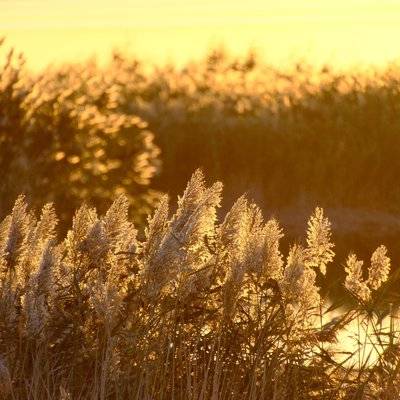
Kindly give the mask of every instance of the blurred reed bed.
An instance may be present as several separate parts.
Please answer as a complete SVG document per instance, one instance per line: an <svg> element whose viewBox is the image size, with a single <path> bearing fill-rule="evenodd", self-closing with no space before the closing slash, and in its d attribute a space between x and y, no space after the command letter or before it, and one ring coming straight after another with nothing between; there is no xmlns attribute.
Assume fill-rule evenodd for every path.
<svg viewBox="0 0 400 400"><path fill-rule="evenodd" d="M160 191L175 196L182 191L193 170L201 166L210 178L224 182L226 189L223 211L244 191L255 199L261 208L279 216L288 227L287 236L291 239L298 237L306 217L318 203L336 217L335 231L338 253L343 256L349 246L367 256L368 249L383 241L391 246L398 245L400 192L397 181L400 170L400 105L399 66L394 64L380 70L339 72L329 67L317 69L303 63L283 68L270 67L253 53L237 58L228 55L222 50L214 50L197 63L189 63L181 68L172 65L150 66L133 57L126 57L116 52L107 65L101 66L92 61L82 64L50 67L39 74L30 74L20 56L9 54L0 73L0 165L4 175L0 191L0 213L5 214L19 193L25 193L33 205L39 206L49 200L57 204L61 228L65 229L76 207L84 200L104 212L115 196L125 192L132 203L132 214L140 229L147 213L151 211L160 199Z"/></svg>
<svg viewBox="0 0 400 400"><path fill-rule="evenodd" d="M0 395L2 399L142 399L146 400L173 399L276 399L380 399L394 400L399 398L400 362L397 299L387 299L387 288L391 264L385 245L379 246L365 265L352 253L345 262L346 276L343 283L350 299L345 309L340 302L329 304L316 281L326 279L327 269L338 268L331 236L331 225L322 208L316 208L308 221L306 236L284 255L279 246L284 233L276 219L264 219L261 209L242 195L222 219L216 217L221 203L222 183L207 184L201 171L197 170L192 176L174 211L170 212L169 199L164 197L147 221L144 238L139 238L137 230L128 217L128 198L124 195L119 196L104 215L98 215L95 209L84 204L76 211L67 234L58 241L56 233L57 217L52 204L45 205L37 218L22 195L18 198L11 212L0 224ZM350 328L355 342L343 350L344 332Z"/></svg>
<svg viewBox="0 0 400 400"><path fill-rule="evenodd" d="M0 163L3 177L0 189L0 209L2 213L9 207L13 197L24 192L34 205L49 201L56 201L59 207L58 211L62 222L71 218L76 207L83 201L94 204L104 211L112 198L124 192L133 203L133 214L138 221L150 211L161 194L149 187L150 182L159 167L159 149L154 143L154 134L148 130L148 123L136 115L124 113L118 107L118 92L114 84L114 78L93 64L60 67L34 76L25 69L22 55L16 56L12 50L7 53L5 63L0 73Z"/></svg>

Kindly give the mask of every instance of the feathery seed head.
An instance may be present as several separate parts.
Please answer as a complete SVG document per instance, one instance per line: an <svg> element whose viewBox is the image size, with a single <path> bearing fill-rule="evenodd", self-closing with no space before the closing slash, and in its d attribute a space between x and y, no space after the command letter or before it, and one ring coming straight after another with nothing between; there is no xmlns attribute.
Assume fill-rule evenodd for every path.
<svg viewBox="0 0 400 400"><path fill-rule="evenodd" d="M176 287L183 276L202 268L211 256L206 241L213 237L215 233L216 210L220 203L221 198L222 184L218 182L206 189L202 172L198 169L193 175L186 188L183 195L178 201L178 208L170 222L167 221L168 209L167 198L162 202L150 223L147 233L147 241L143 246L144 256L144 272L143 277L150 292L157 293L169 282L176 282L171 286ZM186 287L196 287L193 285L186 285Z"/></svg>
<svg viewBox="0 0 400 400"><path fill-rule="evenodd" d="M390 259L387 255L387 250L385 246L381 244L375 251L372 255L371 260L370 266L368 270L369 274L368 280L368 284L371 289L376 290L385 282L387 281L390 271L391 264Z"/></svg>
<svg viewBox="0 0 400 400"><path fill-rule="evenodd" d="M168 227L169 199L167 195L162 197L162 198L152 217L150 215L148 218L148 223L145 229L145 234L146 240L143 245L143 253L146 257L151 258L156 252L160 246L165 236Z"/></svg>
<svg viewBox="0 0 400 400"><path fill-rule="evenodd" d="M370 298L371 293L369 288L363 278L363 270L362 272L363 261L357 259L356 254L350 254L347 260L345 270L346 271L345 286L351 293L366 303Z"/></svg>
<svg viewBox="0 0 400 400"><path fill-rule="evenodd" d="M308 266L318 268L325 276L327 264L333 260L334 254L332 249L334 245L331 241L331 224L328 219L324 217L324 212L322 208L317 207L314 213L310 218L308 222L307 237L307 243L308 247L306 251L307 258L306 262Z"/></svg>
<svg viewBox="0 0 400 400"><path fill-rule="evenodd" d="M52 276L54 263L53 242L52 240L48 240L43 249L42 255L41 257L37 274L37 280L38 292L47 294L51 292L53 288L52 280Z"/></svg>
<svg viewBox="0 0 400 400"><path fill-rule="evenodd" d="M2 236L0 239L2 243L1 248L4 267L9 267L14 265L21 253L22 246L27 236L32 225L32 216L27 211L27 204L24 196L19 196L16 201L10 216L5 219L2 224Z"/></svg>
<svg viewBox="0 0 400 400"><path fill-rule="evenodd" d="M319 290L315 283L316 278L316 274L314 270L307 266L305 261L306 255L305 249L298 245L294 245L290 250L280 285L282 293L285 303L290 307L286 308L290 311L291 317L303 319L309 312L309 310L318 307L320 301ZM304 319L303 323L307 323L306 319Z"/></svg>
<svg viewBox="0 0 400 400"><path fill-rule="evenodd" d="M128 220L129 202L128 198L124 195L120 195L112 204L108 210L103 218L103 222L105 233L109 240L111 245L115 246L116 244L128 230L133 229L132 224Z"/></svg>
<svg viewBox="0 0 400 400"><path fill-rule="evenodd" d="M282 254L279 249L279 243L282 237L284 236L280 227L278 223L275 219L270 219L266 224L264 230L264 250L263 269L265 270L264 274L271 278L276 279L280 279L282 276L284 263Z"/></svg>

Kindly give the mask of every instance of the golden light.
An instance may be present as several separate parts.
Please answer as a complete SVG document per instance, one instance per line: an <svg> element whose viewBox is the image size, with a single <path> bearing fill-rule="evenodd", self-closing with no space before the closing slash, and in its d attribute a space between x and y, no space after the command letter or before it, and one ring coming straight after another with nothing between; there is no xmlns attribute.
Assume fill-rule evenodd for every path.
<svg viewBox="0 0 400 400"><path fill-rule="evenodd" d="M0 35L7 37L7 43L24 52L31 67L37 69L51 62L78 61L94 55L101 61L105 59L113 48L118 48L152 61L161 62L172 61L181 63L189 59L201 57L210 47L224 45L231 52L242 53L250 48L257 49L266 60L274 64L282 64L300 58L316 64L329 63L347 67L357 64L378 65L397 59L400 53L400 47L396 38L400 37L400 2L387 0L313 0L251 0L246 2L234 0L205 0L201 1L175 0L149 0L145 2L136 0L93 1L59 0L2 0L0 4Z"/></svg>

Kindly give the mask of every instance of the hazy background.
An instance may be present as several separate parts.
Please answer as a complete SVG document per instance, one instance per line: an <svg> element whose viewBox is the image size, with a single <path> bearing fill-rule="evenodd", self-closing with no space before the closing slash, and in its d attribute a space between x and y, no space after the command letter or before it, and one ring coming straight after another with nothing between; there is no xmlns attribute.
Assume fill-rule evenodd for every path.
<svg viewBox="0 0 400 400"><path fill-rule="evenodd" d="M301 58L316 64L330 63L338 67L381 65L398 57L400 30L400 5L398 1L382 0L282 0L278 1L264 0L239 1L235 0L202 1L184 0L150 0L146 1L130 0L99 1L55 0L0 0L0 35L6 35L9 43L25 53L30 68L38 69L50 63L85 59L94 54L100 61L109 55L111 49L117 47L151 61L181 63L189 59L201 57L209 48L222 44L235 53L242 53L250 47L257 49L268 62L279 65Z"/></svg>

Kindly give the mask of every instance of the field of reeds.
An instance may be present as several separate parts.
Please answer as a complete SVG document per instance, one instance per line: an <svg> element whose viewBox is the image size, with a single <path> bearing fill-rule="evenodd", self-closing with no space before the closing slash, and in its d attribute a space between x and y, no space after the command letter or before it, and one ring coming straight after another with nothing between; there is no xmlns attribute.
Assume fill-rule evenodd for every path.
<svg viewBox="0 0 400 400"><path fill-rule="evenodd" d="M400 205L400 65L392 64L380 70L340 72L328 67L319 70L301 63L284 70L266 65L252 53L237 59L219 50L212 52L201 61L183 66L151 66L115 52L106 66L91 62L50 67L37 74L26 68L23 56L0 45L0 170L0 400L81 400L92 399L183 400L400 399L400 332L398 324Z"/></svg>
<svg viewBox="0 0 400 400"><path fill-rule="evenodd" d="M216 217L221 201L222 183L206 185L202 172L197 170L190 180L173 213L169 212L168 198L164 197L147 223L144 236L140 238L128 215L128 199L123 195L119 196L104 215L99 216L94 208L83 205L76 211L70 228L63 239L56 240L57 217L52 204L45 204L38 219L29 208L24 197L18 198L11 212L0 225L0 394L6 399L340 399L399 399L400 359L396 309L385 296L391 261L384 246L377 247L366 266L367 277L363 275L363 263L354 253L347 256L344 285L351 298L346 307L340 304L330 304L315 281L324 280L327 268L336 268L329 221L321 208L316 208L309 220L304 241L291 246L288 254L283 255L279 247L283 232L276 219L265 220L260 209L244 197L240 197L221 221Z"/></svg>

